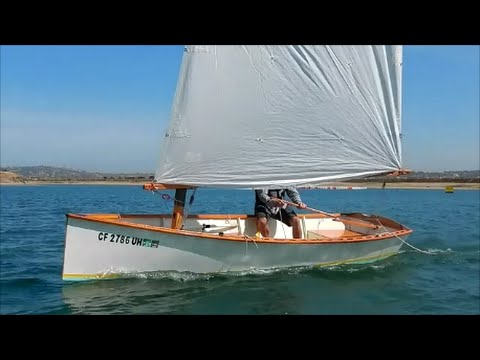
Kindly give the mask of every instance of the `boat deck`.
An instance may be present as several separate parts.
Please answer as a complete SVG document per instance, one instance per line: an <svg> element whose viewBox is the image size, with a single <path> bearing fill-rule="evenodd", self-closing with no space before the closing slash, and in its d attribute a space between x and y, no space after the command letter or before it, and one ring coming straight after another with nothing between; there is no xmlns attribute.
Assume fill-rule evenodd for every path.
<svg viewBox="0 0 480 360"><path fill-rule="evenodd" d="M239 214L213 214L191 215L184 219L184 224L181 229L172 229L172 216L168 214L135 215L129 214L96 214L76 215L70 214L70 217L85 218L95 222L118 223L131 228L138 228L158 232L183 234L187 236L196 236L228 240L254 239L263 242L289 242L293 243L304 242L308 243L337 242L351 242L377 240L393 237L397 237L412 231L388 219L375 217L369 217L362 214L355 214L343 215L338 218L329 218L319 214L307 214L300 216L302 237L297 239L293 238L292 228L275 219L269 219L271 238L257 237L256 219L253 215Z"/></svg>

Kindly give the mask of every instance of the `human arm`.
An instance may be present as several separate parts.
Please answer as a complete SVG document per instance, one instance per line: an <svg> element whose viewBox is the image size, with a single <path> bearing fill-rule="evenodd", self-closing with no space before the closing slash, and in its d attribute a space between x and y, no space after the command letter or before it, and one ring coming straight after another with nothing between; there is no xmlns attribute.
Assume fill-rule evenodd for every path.
<svg viewBox="0 0 480 360"><path fill-rule="evenodd" d="M304 209L307 207L306 204L303 203L300 195L297 189L295 188L289 188L285 189L288 196L291 200L292 202L296 204L299 208Z"/></svg>
<svg viewBox="0 0 480 360"><path fill-rule="evenodd" d="M255 191L260 201L268 206L282 206L284 202L280 199L274 198L269 196L268 193L268 189L259 189Z"/></svg>

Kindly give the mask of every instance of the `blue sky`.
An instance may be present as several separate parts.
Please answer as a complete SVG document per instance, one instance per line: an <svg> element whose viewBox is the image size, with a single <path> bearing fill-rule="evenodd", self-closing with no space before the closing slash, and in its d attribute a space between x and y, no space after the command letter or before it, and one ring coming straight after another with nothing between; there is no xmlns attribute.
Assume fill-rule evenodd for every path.
<svg viewBox="0 0 480 360"><path fill-rule="evenodd" d="M160 142L168 120L183 50L182 45L158 46L1 46L1 93L0 154L1 166L51 165L92 171L131 172L154 172L159 158ZM404 158L405 166L415 171L480 170L479 86L479 46L417 46L404 46L403 108Z"/></svg>

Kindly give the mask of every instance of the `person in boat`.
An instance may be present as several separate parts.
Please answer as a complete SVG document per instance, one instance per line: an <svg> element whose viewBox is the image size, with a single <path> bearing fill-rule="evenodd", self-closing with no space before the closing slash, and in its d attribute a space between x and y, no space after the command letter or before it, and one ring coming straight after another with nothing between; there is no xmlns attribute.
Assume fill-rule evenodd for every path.
<svg viewBox="0 0 480 360"><path fill-rule="evenodd" d="M265 237L269 237L270 233L268 225L268 219L273 218L281 221L292 228L293 238L302 238L300 220L291 206L284 200L284 196L287 194L291 201L296 204L298 208L305 209L307 206L302 202L301 197L297 189L293 187L280 189L255 189L255 215L257 218L257 232L259 232Z"/></svg>

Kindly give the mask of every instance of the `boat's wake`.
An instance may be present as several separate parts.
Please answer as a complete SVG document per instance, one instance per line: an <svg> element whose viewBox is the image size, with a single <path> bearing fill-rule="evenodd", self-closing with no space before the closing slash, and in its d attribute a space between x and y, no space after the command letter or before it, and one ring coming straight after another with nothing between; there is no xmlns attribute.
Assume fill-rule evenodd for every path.
<svg viewBox="0 0 480 360"><path fill-rule="evenodd" d="M342 265L314 266L301 266L297 267L261 269L253 268L248 270L223 272L219 273L210 273L206 274L186 272L170 271L134 272L115 272L119 275L114 279L136 279L159 280L171 280L179 282L200 281L207 281L234 278L279 275L296 275L310 273L340 272L349 273L367 270L381 270L392 265L386 264L366 264L358 265L340 264Z"/></svg>
<svg viewBox="0 0 480 360"><path fill-rule="evenodd" d="M136 279L159 280L172 280L178 282L207 281L233 278L281 275L317 274L342 273L346 274L351 273L359 273L367 271L383 271L400 266L412 266L411 261L418 263L418 257L413 255L424 256L414 250L407 248L400 250L399 256L394 256L382 262L377 262L362 264L340 264L316 266L304 266L273 268L264 269L256 268L252 268L247 270L222 272L216 273L198 273L174 271L163 271L131 272L116 268L112 268L103 274L105 277L99 276L103 281L108 278L117 279ZM455 255L455 251L451 249L427 248L423 253L434 255L438 255L442 257Z"/></svg>

